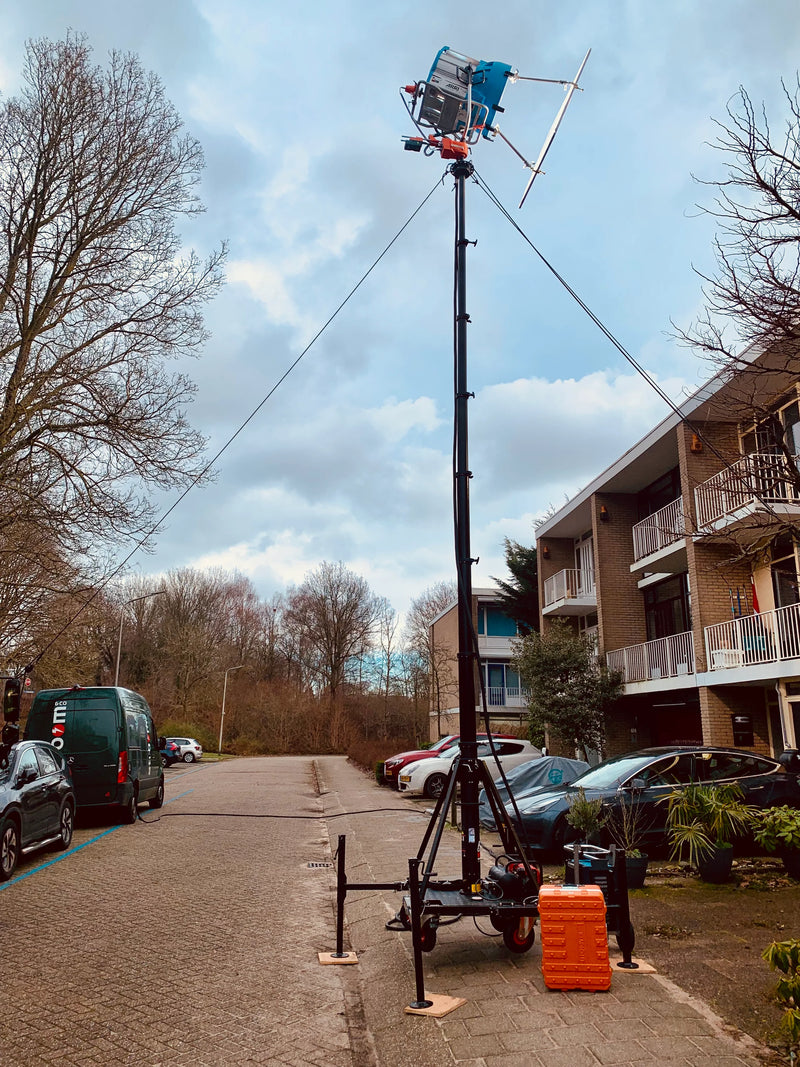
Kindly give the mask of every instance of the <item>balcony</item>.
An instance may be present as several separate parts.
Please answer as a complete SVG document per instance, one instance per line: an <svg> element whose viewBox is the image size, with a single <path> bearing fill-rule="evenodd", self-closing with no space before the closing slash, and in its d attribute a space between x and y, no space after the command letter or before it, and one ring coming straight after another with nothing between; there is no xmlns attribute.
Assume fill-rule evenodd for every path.
<svg viewBox="0 0 800 1067"><path fill-rule="evenodd" d="M631 683L675 678L687 675L693 675L695 671L695 661L692 632L686 632L615 650L607 653L606 660L608 668L620 672L626 685Z"/></svg>
<svg viewBox="0 0 800 1067"><path fill-rule="evenodd" d="M723 672L728 669L755 666L800 658L800 603L784 607L729 620L705 629L707 669L713 672Z"/></svg>
<svg viewBox="0 0 800 1067"><path fill-rule="evenodd" d="M781 455L758 453L745 456L695 489L695 502L698 528L701 533L717 532L758 516L776 512L797 515L800 510L800 496L797 489L798 471Z"/></svg>
<svg viewBox="0 0 800 1067"><path fill-rule="evenodd" d="M526 708L529 694L526 689L519 687L505 687L493 686L487 688L487 699L489 706L495 707L500 706L514 708Z"/></svg>
<svg viewBox="0 0 800 1067"><path fill-rule="evenodd" d="M596 590L593 571L572 568L562 570L544 581L544 605L541 612L545 615L584 615L596 610L597 606Z"/></svg>
<svg viewBox="0 0 800 1067"><path fill-rule="evenodd" d="M630 567L632 573L639 571L652 571L662 573L677 573L686 569L686 528L682 496L664 507L637 523L632 529L634 557L635 562Z"/></svg>

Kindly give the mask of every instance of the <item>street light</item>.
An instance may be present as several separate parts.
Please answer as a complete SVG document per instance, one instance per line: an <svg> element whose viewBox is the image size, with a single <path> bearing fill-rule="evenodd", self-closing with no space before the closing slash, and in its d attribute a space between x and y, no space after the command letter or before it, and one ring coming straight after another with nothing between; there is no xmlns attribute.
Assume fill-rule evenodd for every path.
<svg viewBox="0 0 800 1067"><path fill-rule="evenodd" d="M122 635L124 616L124 608L131 604L165 593L167 591L163 589L128 600L124 604L120 616L115 674L115 688L119 683L120 660L121 652Z"/></svg>
<svg viewBox="0 0 800 1067"><path fill-rule="evenodd" d="M218 755L221 755L221 751L223 732L225 709L225 705L227 685L227 677L229 672L239 669L245 665L242 664L230 667L225 670L221 714L221 719L218 746Z"/></svg>

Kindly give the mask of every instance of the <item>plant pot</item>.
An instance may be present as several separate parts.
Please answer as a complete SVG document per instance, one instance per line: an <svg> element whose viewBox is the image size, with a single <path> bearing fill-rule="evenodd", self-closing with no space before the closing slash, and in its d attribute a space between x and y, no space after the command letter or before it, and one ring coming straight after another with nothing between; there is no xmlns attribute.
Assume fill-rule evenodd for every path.
<svg viewBox="0 0 800 1067"><path fill-rule="evenodd" d="M800 850L796 849L781 850L780 855L786 871L791 878L800 881Z"/></svg>
<svg viewBox="0 0 800 1067"><path fill-rule="evenodd" d="M639 889L643 887L646 875L648 863L648 858L647 854L642 854L638 856L626 855L626 872L628 889Z"/></svg>
<svg viewBox="0 0 800 1067"><path fill-rule="evenodd" d="M715 846L698 861L698 871L702 880L714 884L720 884L729 880L732 867L733 855L733 847L729 845Z"/></svg>

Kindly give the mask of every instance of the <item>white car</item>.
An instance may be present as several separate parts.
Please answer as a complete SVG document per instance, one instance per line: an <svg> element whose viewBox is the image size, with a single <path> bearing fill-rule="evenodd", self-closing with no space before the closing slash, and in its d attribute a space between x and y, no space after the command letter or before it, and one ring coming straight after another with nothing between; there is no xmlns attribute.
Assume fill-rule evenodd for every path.
<svg viewBox="0 0 800 1067"><path fill-rule="evenodd" d="M191 763L202 758L203 752L202 746L194 739L183 737L171 737L166 740L171 741L178 746L180 757L184 762Z"/></svg>
<svg viewBox="0 0 800 1067"><path fill-rule="evenodd" d="M399 777L398 788L402 792L424 795L431 798L438 798L443 791L453 760L460 750L456 746L445 755L412 763L403 768ZM494 740L494 749L504 770L508 769L541 757L541 750L527 741L505 739ZM497 768L489 741L481 741L478 745L478 756L486 762L492 778L496 777Z"/></svg>

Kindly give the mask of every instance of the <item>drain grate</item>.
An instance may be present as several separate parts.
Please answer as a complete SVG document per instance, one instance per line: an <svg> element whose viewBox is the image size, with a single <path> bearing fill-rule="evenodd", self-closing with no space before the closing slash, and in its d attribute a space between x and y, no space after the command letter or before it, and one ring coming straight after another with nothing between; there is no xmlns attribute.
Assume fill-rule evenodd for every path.
<svg viewBox="0 0 800 1067"><path fill-rule="evenodd" d="M307 869L332 868L332 863L328 862L319 862L313 861L307 863Z"/></svg>

